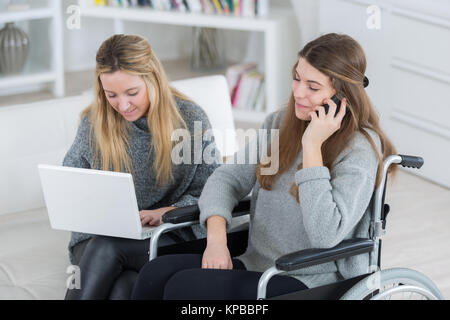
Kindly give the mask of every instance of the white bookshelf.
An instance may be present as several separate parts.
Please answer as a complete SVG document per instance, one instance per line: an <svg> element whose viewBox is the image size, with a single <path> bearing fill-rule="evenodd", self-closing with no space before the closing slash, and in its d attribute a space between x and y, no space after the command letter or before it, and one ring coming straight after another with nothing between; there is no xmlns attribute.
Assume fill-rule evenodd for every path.
<svg viewBox="0 0 450 320"><path fill-rule="evenodd" d="M32 9L21 11L0 11L0 24L4 24L11 21L16 22L20 21L41 19L50 18L53 16L53 12L51 8L30 8Z"/></svg>
<svg viewBox="0 0 450 320"><path fill-rule="evenodd" d="M242 109L235 108L234 110L233 108L233 115L234 119L239 121L253 123L263 123L266 116L267 116L268 112L263 112L246 110Z"/></svg>
<svg viewBox="0 0 450 320"><path fill-rule="evenodd" d="M221 15L215 15L154 10L150 8L129 8L101 6L95 6L91 0L78 0L81 10L81 16L98 19L113 19L115 28L114 33L124 33L124 22L133 21L184 27L204 27L251 32L260 32L264 34L264 65L259 67L265 72L266 104L266 112L257 112L245 110L235 110L234 115L236 120L248 122L261 122L267 114L287 103L291 85L291 69L295 61L300 44L300 40L294 12L288 8L271 8L269 16L252 18Z"/></svg>
<svg viewBox="0 0 450 320"><path fill-rule="evenodd" d="M51 21L47 24L49 29L47 32L43 30L42 34L48 34L48 42L51 46L50 55L36 60L30 55L24 69L20 74L14 75L4 75L0 74L0 92L3 96L6 92L18 93L38 89L45 85L51 84L53 95L59 97L64 96L64 77L63 54L63 33L61 0L30 1L28 9L15 11L8 11L6 5L0 6L0 29L5 23L12 22L28 22L45 19ZM40 45L36 38L30 37L31 47ZM34 49L30 47L30 53ZM47 59L46 63L42 62Z"/></svg>

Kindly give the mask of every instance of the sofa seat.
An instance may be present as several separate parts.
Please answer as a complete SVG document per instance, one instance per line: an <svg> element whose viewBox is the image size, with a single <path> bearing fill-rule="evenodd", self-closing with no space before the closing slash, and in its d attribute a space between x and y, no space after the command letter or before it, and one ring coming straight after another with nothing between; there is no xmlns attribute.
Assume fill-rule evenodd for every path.
<svg viewBox="0 0 450 320"><path fill-rule="evenodd" d="M45 300L62 299L66 293L66 281L70 275L65 272L70 264L68 257L67 248L71 232L51 229L46 208L24 212L0 215L0 299L34 299Z"/></svg>

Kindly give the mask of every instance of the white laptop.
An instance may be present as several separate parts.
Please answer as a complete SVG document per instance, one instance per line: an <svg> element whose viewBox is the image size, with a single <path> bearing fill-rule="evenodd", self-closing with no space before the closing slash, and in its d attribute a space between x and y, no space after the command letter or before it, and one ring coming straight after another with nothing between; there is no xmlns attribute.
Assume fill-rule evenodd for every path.
<svg viewBox="0 0 450 320"><path fill-rule="evenodd" d="M66 230L94 234L141 240L149 238L156 227L142 227L140 219L137 201L133 182L132 175L127 173L123 173L40 164L38 167L44 196L48 211L51 227L55 229Z"/></svg>

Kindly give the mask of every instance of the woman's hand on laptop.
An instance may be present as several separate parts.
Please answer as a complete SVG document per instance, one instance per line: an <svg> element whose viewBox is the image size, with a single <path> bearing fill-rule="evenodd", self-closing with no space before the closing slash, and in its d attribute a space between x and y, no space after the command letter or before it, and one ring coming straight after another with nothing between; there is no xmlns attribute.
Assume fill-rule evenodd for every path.
<svg viewBox="0 0 450 320"><path fill-rule="evenodd" d="M162 216L167 212L172 210L176 208L177 207L172 206L170 207L164 207L153 210L142 210L139 212L142 225L143 226L147 225L147 224L151 226L159 226L162 222Z"/></svg>

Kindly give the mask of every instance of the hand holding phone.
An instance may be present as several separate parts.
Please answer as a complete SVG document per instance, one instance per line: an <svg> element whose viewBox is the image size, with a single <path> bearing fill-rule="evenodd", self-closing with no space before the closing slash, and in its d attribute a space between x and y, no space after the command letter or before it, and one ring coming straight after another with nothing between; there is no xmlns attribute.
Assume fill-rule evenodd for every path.
<svg viewBox="0 0 450 320"><path fill-rule="evenodd" d="M340 110L341 105L341 101L335 94L331 99L337 106L337 108L334 116L336 116ZM325 109L325 114L328 114L329 110L329 106L328 104L324 104L323 106ZM317 116L319 116L319 112L317 110L316 112Z"/></svg>
<svg viewBox="0 0 450 320"><path fill-rule="evenodd" d="M331 99L336 105L336 113L333 118L328 116L324 117L320 117L319 115L315 115L312 112L310 113L311 119L302 137L302 144L305 148L309 146L313 146L313 149L320 150L319 148L323 145L323 143L337 131L341 128L342 122L347 112L347 100L345 97L341 102L335 95ZM326 105L324 106L324 110L327 114L330 110L330 106ZM315 110L316 114L320 111L316 111Z"/></svg>

